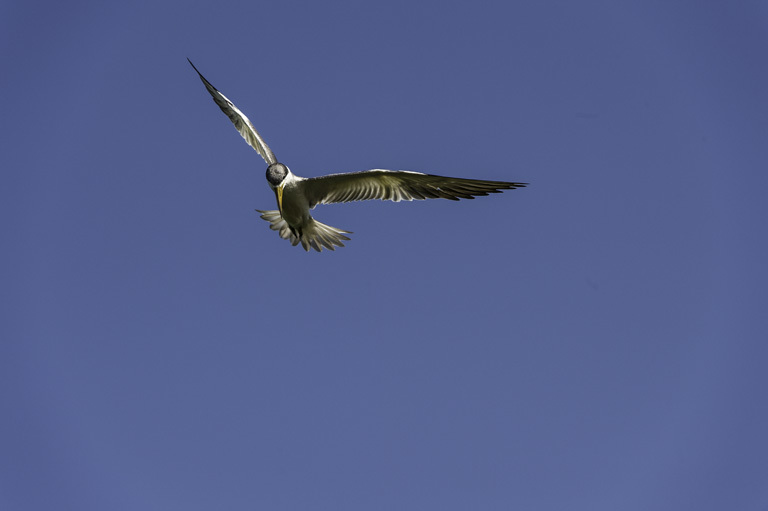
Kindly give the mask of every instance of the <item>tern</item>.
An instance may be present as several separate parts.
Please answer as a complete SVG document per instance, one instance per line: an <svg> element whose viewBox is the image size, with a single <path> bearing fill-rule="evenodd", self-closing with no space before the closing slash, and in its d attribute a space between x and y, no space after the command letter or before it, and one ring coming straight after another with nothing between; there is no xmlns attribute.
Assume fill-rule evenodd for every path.
<svg viewBox="0 0 768 511"><path fill-rule="evenodd" d="M309 213L316 205L365 200L390 200L395 202L439 198L452 200L467 199L526 186L526 183L453 178L402 170L396 171L379 169L357 172L333 174L312 178L304 178L293 174L287 166L277 161L276 157L248 118L225 96L214 87L197 69L191 61L187 59L197 73L216 104L228 117L245 140L267 162L266 178L276 197L278 210L258 211L263 219L270 223L270 228L278 232L281 238L289 240L294 247L300 243L307 252L312 248L319 252L324 248L331 250L345 245L341 242L351 240L345 235L353 232L332 227L317 221Z"/></svg>

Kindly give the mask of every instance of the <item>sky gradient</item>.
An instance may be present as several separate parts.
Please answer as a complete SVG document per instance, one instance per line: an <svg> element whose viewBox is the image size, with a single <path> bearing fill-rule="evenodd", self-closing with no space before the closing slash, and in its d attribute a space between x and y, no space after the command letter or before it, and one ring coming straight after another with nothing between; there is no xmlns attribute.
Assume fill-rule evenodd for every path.
<svg viewBox="0 0 768 511"><path fill-rule="evenodd" d="M4 3L0 9L2 114L0 210L3 245L0 255L0 510L232 509L299 510L765 510L768 506L768 358L766 202L768 183L768 2L592 1L578 2L272 2ZM372 202L321 206L312 212L323 223L355 232L344 249L309 254L279 238L253 210L276 208L260 159L211 100L186 57L250 118L280 160L302 177L383 167L470 178L528 182L529 187L469 201Z"/></svg>

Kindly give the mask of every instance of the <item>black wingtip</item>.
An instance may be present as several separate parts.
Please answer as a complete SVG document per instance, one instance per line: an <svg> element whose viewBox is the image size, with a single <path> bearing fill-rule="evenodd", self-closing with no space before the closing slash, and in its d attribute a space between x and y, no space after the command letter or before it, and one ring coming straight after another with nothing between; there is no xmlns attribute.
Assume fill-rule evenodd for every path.
<svg viewBox="0 0 768 511"><path fill-rule="evenodd" d="M200 74L199 70L197 69L188 57L187 58L187 59L190 64L197 73Z"/></svg>

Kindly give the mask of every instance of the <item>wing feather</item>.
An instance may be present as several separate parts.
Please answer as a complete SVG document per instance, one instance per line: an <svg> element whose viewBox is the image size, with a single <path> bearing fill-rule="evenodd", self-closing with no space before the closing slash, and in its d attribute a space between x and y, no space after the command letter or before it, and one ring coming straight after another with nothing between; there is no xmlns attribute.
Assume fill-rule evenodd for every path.
<svg viewBox="0 0 768 511"><path fill-rule="evenodd" d="M227 115L246 142L258 152L269 165L277 162L276 158L264 140L259 134L249 119L227 98L214 87L197 69L188 58L189 62L197 73L215 102L223 112Z"/></svg>
<svg viewBox="0 0 768 511"><path fill-rule="evenodd" d="M335 174L301 180L310 208L320 204L370 200L390 200L395 202L436 198L442 198L451 200L472 199L476 196L483 196L493 193L499 193L503 190L525 187L526 183L480 180L446 177L409 171L395 171L377 169L362 172Z"/></svg>

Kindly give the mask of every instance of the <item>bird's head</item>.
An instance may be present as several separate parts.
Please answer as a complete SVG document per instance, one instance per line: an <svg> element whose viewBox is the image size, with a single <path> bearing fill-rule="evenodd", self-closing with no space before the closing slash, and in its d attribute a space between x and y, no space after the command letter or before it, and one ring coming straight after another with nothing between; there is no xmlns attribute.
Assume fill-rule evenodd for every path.
<svg viewBox="0 0 768 511"><path fill-rule="evenodd" d="M279 163L275 163L268 166L266 173L266 178L269 184L272 189L276 189L286 178L290 174L290 170L283 164Z"/></svg>
<svg viewBox="0 0 768 511"><path fill-rule="evenodd" d="M275 163L268 166L266 173L266 177L270 187L275 191L278 203L278 208L282 216L282 203L283 191L286 181L291 173L287 166L280 163Z"/></svg>

